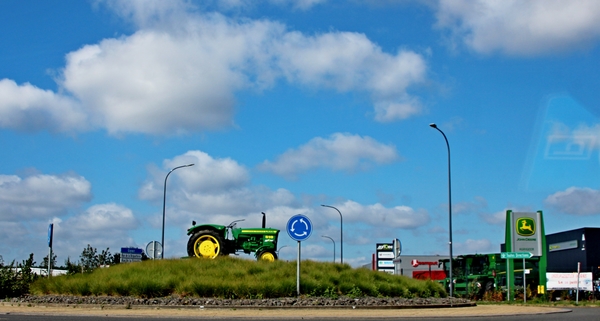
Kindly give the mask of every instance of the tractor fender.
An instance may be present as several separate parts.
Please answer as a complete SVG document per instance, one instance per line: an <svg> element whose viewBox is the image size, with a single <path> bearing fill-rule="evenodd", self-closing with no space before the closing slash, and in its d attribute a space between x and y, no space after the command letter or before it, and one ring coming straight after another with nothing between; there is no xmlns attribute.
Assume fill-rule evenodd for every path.
<svg viewBox="0 0 600 321"><path fill-rule="evenodd" d="M224 235L225 234L226 226L213 224L203 224L201 225L195 225L188 229L187 231L187 235L191 235L197 232L198 231L205 230L209 230L214 231L220 234L220 235Z"/></svg>

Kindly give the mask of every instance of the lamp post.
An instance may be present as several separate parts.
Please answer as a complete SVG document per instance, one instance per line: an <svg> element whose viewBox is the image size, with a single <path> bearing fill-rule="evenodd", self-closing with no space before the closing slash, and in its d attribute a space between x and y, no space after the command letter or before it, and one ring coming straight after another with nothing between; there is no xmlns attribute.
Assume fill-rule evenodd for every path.
<svg viewBox="0 0 600 321"><path fill-rule="evenodd" d="M288 246L289 245L284 245L280 247L277 251L277 255L279 258L279 254L280 250Z"/></svg>
<svg viewBox="0 0 600 321"><path fill-rule="evenodd" d="M448 156L448 195L449 201L448 199L449 207L448 209L449 213L449 253L450 257L449 262L449 287L450 297L454 296L453 295L453 286L452 265L452 261L453 256L452 249L452 214L451 191L451 187L450 152L450 148L448 140L446 136L443 131L439 129L435 123L431 123L429 126L439 131L443 136L445 140L447 146Z"/></svg>
<svg viewBox="0 0 600 321"><path fill-rule="evenodd" d="M165 222L165 218L166 198L166 189L167 179L171 173L175 170L184 167L194 166L193 162L192 164L182 165L174 168L169 171L165 178L164 184L163 205L163 210L162 231L162 235L161 242L162 248L161 259L164 259L165 246L164 243Z"/></svg>
<svg viewBox="0 0 600 321"><path fill-rule="evenodd" d="M343 265L343 218L341 212L335 207L327 205L322 205L320 206L332 208L336 210L339 213L340 217L340 238L341 258L341 262Z"/></svg>
<svg viewBox="0 0 600 321"><path fill-rule="evenodd" d="M330 239L333 243L333 261L335 264L335 241L333 240L334 239L328 236L324 235L322 237Z"/></svg>

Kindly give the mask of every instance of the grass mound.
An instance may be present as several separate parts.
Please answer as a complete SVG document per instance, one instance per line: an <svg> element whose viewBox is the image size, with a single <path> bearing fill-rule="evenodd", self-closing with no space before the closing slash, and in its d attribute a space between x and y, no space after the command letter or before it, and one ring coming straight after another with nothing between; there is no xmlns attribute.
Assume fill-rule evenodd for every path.
<svg viewBox="0 0 600 321"><path fill-rule="evenodd" d="M236 299L252 299L286 297L296 296L296 262L277 261L273 262L254 261L230 257L219 257L213 260L193 259L163 260L150 260L142 262L115 265L108 268L97 269L90 273L40 279L31 285L30 292L35 295L75 295L88 296L92 295L125 296L133 296L145 298L162 297L171 295ZM446 293L442 286L435 282L418 280L369 270L364 268L354 269L348 265L310 261L301 261L300 291L304 295L335 298L339 296L360 297L364 296L413 298L418 297L447 297Z"/></svg>

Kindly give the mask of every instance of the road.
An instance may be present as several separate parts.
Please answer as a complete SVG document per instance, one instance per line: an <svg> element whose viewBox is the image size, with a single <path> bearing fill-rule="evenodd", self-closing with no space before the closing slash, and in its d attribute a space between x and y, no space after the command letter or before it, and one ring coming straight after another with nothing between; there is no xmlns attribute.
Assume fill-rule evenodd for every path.
<svg viewBox="0 0 600 321"><path fill-rule="evenodd" d="M349 320L367 320L371 321L386 320L440 320L490 320L521 321L525 319L529 321L542 320L546 321L565 320L590 321L599 319L600 308L553 308L510 306L503 305L493 306L482 306L463 308L424 309L389 309L381 310L355 309L286 309L282 310L252 309L224 310L212 309L117 309L58 307L47 307L39 306L33 307L21 306L13 307L0 304L0 321L20 321L27 320L38 321L79 320L89 321L104 320L117 320L121 321L125 318L163 320L196 320L200 319L219 320Z"/></svg>

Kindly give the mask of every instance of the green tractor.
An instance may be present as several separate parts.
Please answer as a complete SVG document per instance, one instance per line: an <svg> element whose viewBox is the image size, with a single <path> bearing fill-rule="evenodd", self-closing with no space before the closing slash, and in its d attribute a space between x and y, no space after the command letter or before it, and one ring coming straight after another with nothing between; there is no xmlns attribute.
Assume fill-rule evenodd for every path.
<svg viewBox="0 0 600 321"><path fill-rule="evenodd" d="M190 237L187 246L187 252L190 257L208 258L213 259L221 255L227 255L242 251L247 254L254 253L257 260L273 261L277 259L277 243L280 230L271 228L265 228L266 220L265 213L263 213L262 228L236 228L236 223L245 220L236 220L226 226L211 224L206 224L196 225L195 221L192 222L192 227L187 230L187 233Z"/></svg>

